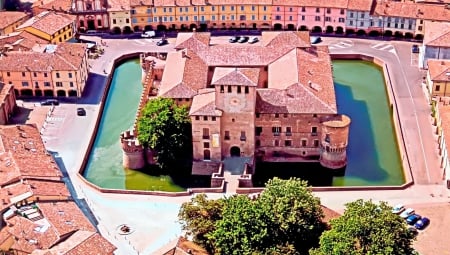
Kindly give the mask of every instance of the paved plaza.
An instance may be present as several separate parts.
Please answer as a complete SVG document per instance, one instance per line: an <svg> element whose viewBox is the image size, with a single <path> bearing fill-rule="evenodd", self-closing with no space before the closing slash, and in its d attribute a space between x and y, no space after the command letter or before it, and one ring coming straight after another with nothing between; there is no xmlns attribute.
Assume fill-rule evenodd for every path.
<svg viewBox="0 0 450 255"><path fill-rule="evenodd" d="M158 47L155 39L138 39L134 40L119 39L106 41L105 54L95 61L91 61L91 74L85 95L78 102L58 105L49 115L49 108L39 106L32 102L18 102L23 121L37 124L41 131L43 139L48 150L54 153L75 198L84 199L86 203L98 223L98 229L108 240L118 247L116 254L151 254L161 246L178 237L182 232L177 220L177 213L182 202L188 201L191 197L167 197L119 194L102 194L86 185L77 174L95 126L95 122L99 112L100 95L105 87L105 72L109 74L114 59L123 54L134 52L159 51L173 50L174 39L169 39L170 45ZM436 140L430 122L430 107L425 98L421 84L424 73L417 68L417 58L411 54L411 43L405 42L376 41L342 38L324 38L323 44L329 44L331 53L361 53L377 56L386 62L390 71L401 118L405 143L408 149L411 170L415 184L404 190L319 192L315 193L327 207L343 212L345 203L353 201L359 198L377 201L387 201L391 204L403 203L426 209L428 204L439 207L446 215L450 215L450 209L447 205L450 201L450 193L443 184L443 173L439 165ZM417 249L423 254L450 254L450 248L445 239L445 235L439 235L437 231L450 228L450 222L444 217L436 216L431 218L432 224L418 236ZM128 235L118 234L117 227L124 223L131 227L132 233ZM76 116L76 107L85 107L87 116ZM212 43L226 43L228 37L212 38ZM435 244L434 252L428 252L427 244ZM208 197L219 198L225 194L212 194ZM100 41L99 37L92 37L88 39ZM438 234L432 236L426 232Z"/></svg>

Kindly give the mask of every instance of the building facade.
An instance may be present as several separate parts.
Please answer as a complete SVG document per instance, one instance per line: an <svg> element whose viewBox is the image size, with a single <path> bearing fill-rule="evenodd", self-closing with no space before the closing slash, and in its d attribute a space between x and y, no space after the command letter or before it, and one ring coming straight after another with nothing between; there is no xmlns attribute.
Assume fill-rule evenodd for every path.
<svg viewBox="0 0 450 255"><path fill-rule="evenodd" d="M14 32L18 26L22 25L30 16L29 14L22 12L1 11L0 12L0 36L7 35Z"/></svg>
<svg viewBox="0 0 450 255"><path fill-rule="evenodd" d="M186 104L191 107L189 113L192 125L193 155L194 162L193 173L204 173L205 166L220 162L229 157L246 157L251 162L305 162L315 161L330 169L338 169L346 166L346 151L350 119L346 116L338 114L331 70L331 60L326 46L310 46L309 32L263 32L260 44L248 45L209 45L210 33L179 33L175 47L178 51L168 53L167 60L159 87L158 96L174 99L178 103ZM137 150L124 152L125 161L130 162L131 157L135 158Z"/></svg>
<svg viewBox="0 0 450 255"><path fill-rule="evenodd" d="M46 47L45 52L22 52L18 51L8 52L8 54L0 59L0 78L6 84L14 85L15 95L20 96L80 97L84 89L88 74L87 51L85 44L66 43L62 43L54 47Z"/></svg>
<svg viewBox="0 0 450 255"><path fill-rule="evenodd" d="M145 31L154 29L152 25L151 25L153 21L152 14L152 0L143 0L145 1L137 0L131 0L130 2L131 24L133 31L137 32L138 31Z"/></svg>
<svg viewBox="0 0 450 255"><path fill-rule="evenodd" d="M446 60L428 59L428 69L426 78L427 88L430 98L437 97L437 98L444 97L450 97L450 60Z"/></svg>
<svg viewBox="0 0 450 255"><path fill-rule="evenodd" d="M131 26L131 9L129 0L108 0L108 6L107 10L109 18L109 22L111 31L115 33L128 33L132 32Z"/></svg>
<svg viewBox="0 0 450 255"><path fill-rule="evenodd" d="M109 21L107 9L108 5L108 0L73 0L71 9L70 13L76 16L76 26L79 32L85 32L89 30L105 30L109 28Z"/></svg>
<svg viewBox="0 0 450 255"><path fill-rule="evenodd" d="M425 33L424 37L423 44L420 48L419 57L419 67L426 69L428 68L428 59L449 60L450 58L450 42L449 44L450 36L450 23L432 22L427 21L424 25L425 29Z"/></svg>

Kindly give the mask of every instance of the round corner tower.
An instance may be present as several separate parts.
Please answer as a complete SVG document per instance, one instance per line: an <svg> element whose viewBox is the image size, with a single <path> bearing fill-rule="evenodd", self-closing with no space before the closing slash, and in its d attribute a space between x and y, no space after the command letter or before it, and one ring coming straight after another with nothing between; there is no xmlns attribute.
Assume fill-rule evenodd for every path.
<svg viewBox="0 0 450 255"><path fill-rule="evenodd" d="M123 167L131 169L142 169L145 165L144 149L142 145L140 145L138 140L134 135L132 131L128 130L120 134L120 141L123 152Z"/></svg>
<svg viewBox="0 0 450 255"><path fill-rule="evenodd" d="M346 166L347 162L347 156L346 151L348 143L349 129L351 120L348 116L344 115L338 115L333 118L322 123L321 138L320 136L321 151L320 164L326 168L335 169L340 169Z"/></svg>

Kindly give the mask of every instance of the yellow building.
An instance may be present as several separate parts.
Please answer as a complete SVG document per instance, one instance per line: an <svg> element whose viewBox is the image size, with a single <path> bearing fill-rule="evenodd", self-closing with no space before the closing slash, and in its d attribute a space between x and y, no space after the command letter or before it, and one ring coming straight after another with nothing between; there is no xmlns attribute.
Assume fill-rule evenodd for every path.
<svg viewBox="0 0 450 255"><path fill-rule="evenodd" d="M152 4L153 0L130 0L131 28L132 26L133 31L137 32L138 31L142 31L151 30L152 28L151 24L153 20L152 17L152 9L153 5Z"/></svg>
<svg viewBox="0 0 450 255"><path fill-rule="evenodd" d="M450 97L450 60L441 60L429 59L428 61L427 82L427 87L430 97Z"/></svg>
<svg viewBox="0 0 450 255"><path fill-rule="evenodd" d="M110 28L114 33L128 33L132 32L131 23L131 9L129 0L109 0L108 2L109 6L107 10L109 16L109 20Z"/></svg>
<svg viewBox="0 0 450 255"><path fill-rule="evenodd" d="M153 17L153 29L156 25L157 30L164 30L168 28L179 28L175 25L176 21L176 14L177 10L176 8L175 0L154 0ZM177 2L178 8L184 8L186 1L182 0Z"/></svg>
<svg viewBox="0 0 450 255"><path fill-rule="evenodd" d="M0 11L0 36L9 34L15 31L15 29L26 21L29 17L29 15L23 12Z"/></svg>
<svg viewBox="0 0 450 255"><path fill-rule="evenodd" d="M75 17L70 15L46 11L28 20L23 24L16 29L22 31L26 31L30 33L43 39L52 44L58 44L69 40L73 37L74 33L74 25Z"/></svg>

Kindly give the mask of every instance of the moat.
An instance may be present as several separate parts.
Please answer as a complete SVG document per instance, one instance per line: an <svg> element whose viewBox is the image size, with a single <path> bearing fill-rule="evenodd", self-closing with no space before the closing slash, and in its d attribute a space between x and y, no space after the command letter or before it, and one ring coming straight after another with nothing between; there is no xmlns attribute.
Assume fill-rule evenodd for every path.
<svg viewBox="0 0 450 255"><path fill-rule="evenodd" d="M387 99L382 72L376 65L362 61L333 61L333 72L339 113L346 114L352 118L348 150L348 164L345 170L345 175L340 177L334 177L330 174L331 170L322 168L319 164L285 164L276 166L277 174L282 177L294 175L306 179L314 186L353 186L400 185L404 183L404 177L390 113L390 109ZM142 87L140 79L141 75L141 69L138 60L130 60L116 68L104 109L102 119L97 132L97 136L83 175L91 182L104 188L143 190L160 190L179 191L185 189L173 183L165 177L155 177L136 171L124 169L122 165L122 152L118 138L121 132L130 128L134 120ZM267 171L261 168L256 169L255 184L259 186L264 183L266 179L272 177L264 173L271 172L272 166L266 166Z"/></svg>

